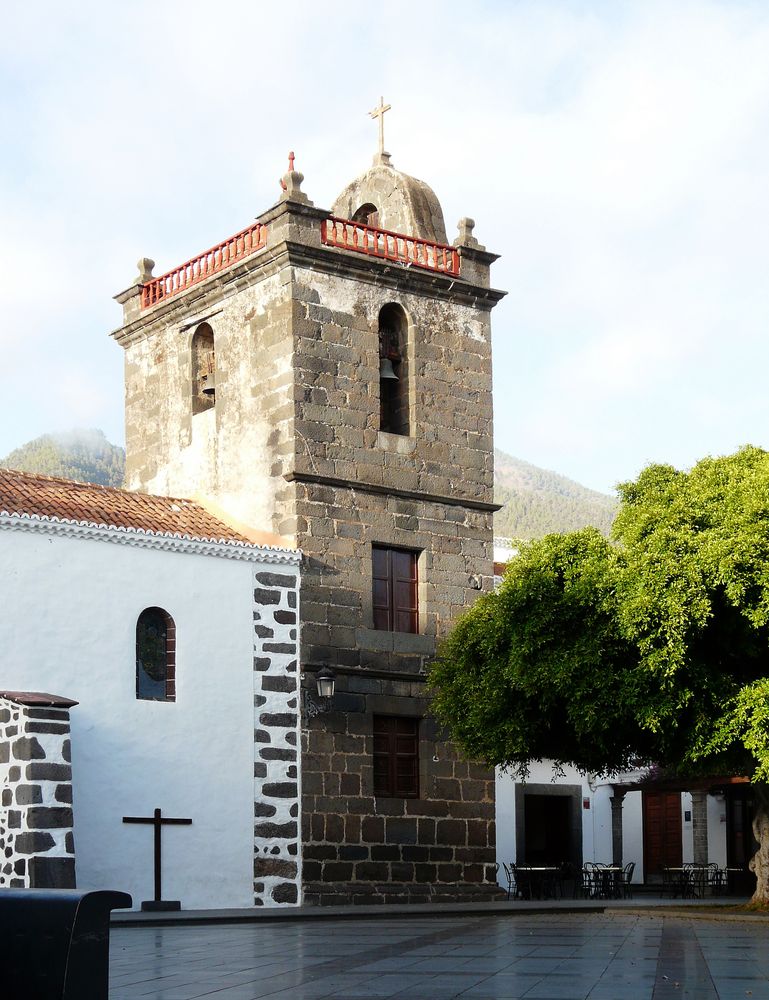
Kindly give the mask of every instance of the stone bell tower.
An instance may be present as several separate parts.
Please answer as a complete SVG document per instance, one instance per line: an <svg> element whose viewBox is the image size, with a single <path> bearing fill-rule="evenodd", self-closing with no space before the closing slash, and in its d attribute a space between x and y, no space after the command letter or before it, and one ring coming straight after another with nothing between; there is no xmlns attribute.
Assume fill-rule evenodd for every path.
<svg viewBox="0 0 769 1000"><path fill-rule="evenodd" d="M234 520L298 545L303 554L300 612L302 844L304 900L318 903L388 899L482 898L492 891L494 852L494 774L457 758L430 716L424 668L454 620L483 591L492 589L493 454L490 311L504 293L490 288L489 267L496 258L474 238L472 219L461 220L457 238L449 244L439 201L427 184L397 170L381 147L371 168L347 186L328 212L309 201L291 156L278 202L238 235L157 279L146 259L134 284L117 297L124 307L124 324L113 335L125 350L128 488L198 498ZM336 675L333 699L319 698L314 677L324 667Z"/></svg>

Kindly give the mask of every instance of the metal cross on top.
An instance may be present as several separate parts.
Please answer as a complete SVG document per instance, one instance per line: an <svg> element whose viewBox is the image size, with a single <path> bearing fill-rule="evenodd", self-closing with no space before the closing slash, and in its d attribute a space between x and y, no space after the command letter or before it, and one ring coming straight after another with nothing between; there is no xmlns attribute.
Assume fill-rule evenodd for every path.
<svg viewBox="0 0 769 1000"><path fill-rule="evenodd" d="M380 95L380 105L376 108L369 112L369 116L373 119L379 118L379 153L380 155L384 153L384 115L386 111L391 110L391 105L385 105L382 97Z"/></svg>

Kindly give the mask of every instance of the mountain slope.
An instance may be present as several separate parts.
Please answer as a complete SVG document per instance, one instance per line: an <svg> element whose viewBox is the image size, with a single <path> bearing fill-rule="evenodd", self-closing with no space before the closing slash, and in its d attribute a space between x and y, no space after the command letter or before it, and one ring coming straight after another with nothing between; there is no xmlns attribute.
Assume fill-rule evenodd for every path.
<svg viewBox="0 0 769 1000"><path fill-rule="evenodd" d="M125 453L123 448L111 444L100 430L93 429L43 435L17 448L0 461L0 466L44 475L64 477L78 481L116 487L122 486L125 466Z"/></svg>
<svg viewBox="0 0 769 1000"><path fill-rule="evenodd" d="M589 489L565 477L495 450L495 501L505 506L494 516L494 532L496 536L530 539L549 533L574 530L592 524L607 536L617 509L617 499Z"/></svg>
<svg viewBox="0 0 769 1000"><path fill-rule="evenodd" d="M592 524L607 535L618 504L614 498L589 489L565 477L546 470L497 450L495 454L495 500L504 506L494 517L494 531L497 536L530 539L552 532L568 531ZM76 430L71 432L46 434L23 445L0 460L0 466L110 486L122 486L126 455L123 449L110 443L101 430Z"/></svg>

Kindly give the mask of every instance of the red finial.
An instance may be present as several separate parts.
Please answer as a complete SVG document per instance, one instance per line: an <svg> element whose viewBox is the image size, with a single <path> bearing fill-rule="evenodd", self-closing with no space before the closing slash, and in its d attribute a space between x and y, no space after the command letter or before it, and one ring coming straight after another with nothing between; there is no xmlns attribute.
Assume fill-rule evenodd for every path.
<svg viewBox="0 0 769 1000"><path fill-rule="evenodd" d="M295 155L293 151L290 151L288 155L288 173L294 172L294 167ZM287 191L287 186L283 178L280 178L279 181L281 187L283 191Z"/></svg>

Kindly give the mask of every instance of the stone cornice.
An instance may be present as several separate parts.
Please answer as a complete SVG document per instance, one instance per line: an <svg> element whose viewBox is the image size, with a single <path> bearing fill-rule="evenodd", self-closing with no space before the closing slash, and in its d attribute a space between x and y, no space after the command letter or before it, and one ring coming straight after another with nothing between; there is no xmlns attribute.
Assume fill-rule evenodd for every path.
<svg viewBox="0 0 769 1000"><path fill-rule="evenodd" d="M237 292L243 285L255 279L262 280L286 266L296 266L351 278L413 294L436 297L485 310L491 309L508 293L468 282L463 279L335 247L316 246L290 241L260 250L230 267L142 311L136 319L114 330L110 335L123 347L148 334L155 325L164 326L188 323L190 314L213 307L208 303L220 304L223 295Z"/></svg>
<svg viewBox="0 0 769 1000"><path fill-rule="evenodd" d="M335 674L395 681L404 681L412 683L427 684L428 680L426 673L417 669L413 671L401 671L359 666L350 666L333 663L331 668ZM303 673L316 673L319 669L330 667L328 662L308 662L302 666Z"/></svg>
<svg viewBox="0 0 769 1000"><path fill-rule="evenodd" d="M379 484L366 483L362 481L294 471L284 474L283 478L288 482L314 483L319 485L357 490L363 492L425 502L429 502L487 512L494 512L501 509L501 505L458 496L439 495L417 490L406 490Z"/></svg>
<svg viewBox="0 0 769 1000"><path fill-rule="evenodd" d="M331 274L352 278L414 294L440 298L489 310L508 293L504 291L467 282L460 277L456 277L406 264L336 247L318 247L290 242L285 244L286 251L292 264Z"/></svg>
<svg viewBox="0 0 769 1000"><path fill-rule="evenodd" d="M232 541L199 539L176 533L155 533L141 529L121 527L31 514L11 514L0 510L0 530L13 530L78 538L191 554L213 556L244 561L284 565L300 565L302 556L298 550L276 548Z"/></svg>
<svg viewBox="0 0 769 1000"><path fill-rule="evenodd" d="M285 255L279 246L274 249L262 249L236 263L226 270L213 274L208 278L193 285L189 289L171 296L144 310L136 318L112 331L109 335L124 347L151 333L155 327L189 326L191 314L219 308L223 297L235 293L253 280L252 275L261 281L286 265Z"/></svg>

